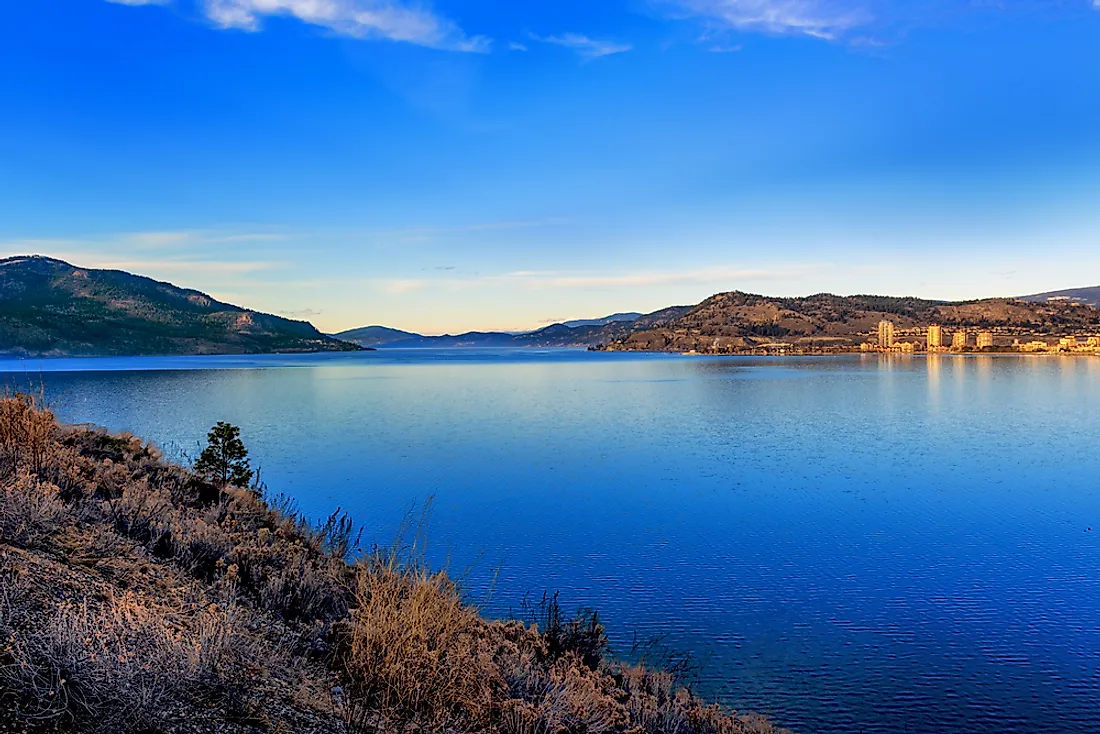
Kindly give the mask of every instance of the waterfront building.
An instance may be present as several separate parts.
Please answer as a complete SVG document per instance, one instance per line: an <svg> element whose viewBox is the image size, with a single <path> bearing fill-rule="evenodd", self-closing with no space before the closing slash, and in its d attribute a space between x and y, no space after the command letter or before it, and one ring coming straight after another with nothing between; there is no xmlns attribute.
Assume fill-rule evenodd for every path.
<svg viewBox="0 0 1100 734"><path fill-rule="evenodd" d="M928 327L927 342L927 347L929 351L941 348L943 345L943 327L937 324L934 324Z"/></svg>
<svg viewBox="0 0 1100 734"><path fill-rule="evenodd" d="M878 343L880 348L889 349L895 344L895 328L892 322L884 320L880 322L878 329Z"/></svg>
<svg viewBox="0 0 1100 734"><path fill-rule="evenodd" d="M952 344L952 348L957 350L966 348L968 344L968 336L966 331L958 331L953 334Z"/></svg>
<svg viewBox="0 0 1100 734"><path fill-rule="evenodd" d="M1100 336L1095 336L1091 337L1088 337L1087 346L1091 348L1100 348Z"/></svg>
<svg viewBox="0 0 1100 734"><path fill-rule="evenodd" d="M1077 337L1065 337L1061 338L1059 342L1059 346L1066 349L1074 349L1078 347L1078 342Z"/></svg>
<svg viewBox="0 0 1100 734"><path fill-rule="evenodd" d="M978 349L992 348L994 345L993 333L986 331L978 333L976 345Z"/></svg>

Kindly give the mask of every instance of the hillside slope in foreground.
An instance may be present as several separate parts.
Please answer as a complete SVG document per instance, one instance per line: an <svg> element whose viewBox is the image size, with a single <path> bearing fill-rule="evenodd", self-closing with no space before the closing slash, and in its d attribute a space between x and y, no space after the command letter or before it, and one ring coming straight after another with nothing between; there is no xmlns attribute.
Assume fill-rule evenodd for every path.
<svg viewBox="0 0 1100 734"><path fill-rule="evenodd" d="M402 541L348 561L357 544L350 521L338 515L316 528L283 505L268 503L256 489L217 486L163 459L156 449L133 437L61 424L27 397L0 399L0 712L0 731L39 732L428 732L665 734L779 734L766 720L706 705L665 672L610 659L603 629L594 613L564 618L552 598L533 613L538 624L484 620L444 573L430 571Z"/></svg>

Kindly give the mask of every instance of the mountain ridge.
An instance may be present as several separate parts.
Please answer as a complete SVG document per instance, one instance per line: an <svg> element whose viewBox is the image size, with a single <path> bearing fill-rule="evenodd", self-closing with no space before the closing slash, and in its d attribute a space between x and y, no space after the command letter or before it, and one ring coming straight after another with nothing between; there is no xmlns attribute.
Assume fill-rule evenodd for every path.
<svg viewBox="0 0 1100 734"><path fill-rule="evenodd" d="M277 353L339 351L359 351L363 347L322 335L313 325L224 303L202 292L120 270L84 268L59 259L37 255L22 255L0 259L0 353L28 356L110 356Z"/></svg>
<svg viewBox="0 0 1100 734"><path fill-rule="evenodd" d="M1048 302L1054 300L1067 300L1082 303L1096 307L1100 307L1100 286L1077 288L1060 290L1019 297L1019 299L1034 302Z"/></svg>
<svg viewBox="0 0 1100 734"><path fill-rule="evenodd" d="M574 328L588 326L604 326L612 323L623 322L633 322L645 315L639 312L623 312L612 314L603 318L593 319L580 319L561 322L561 324L570 328Z"/></svg>

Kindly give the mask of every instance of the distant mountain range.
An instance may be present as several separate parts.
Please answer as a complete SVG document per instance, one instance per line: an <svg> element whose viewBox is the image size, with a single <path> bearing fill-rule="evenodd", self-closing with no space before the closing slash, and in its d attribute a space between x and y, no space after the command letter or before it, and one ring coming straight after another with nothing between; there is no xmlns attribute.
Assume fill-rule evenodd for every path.
<svg viewBox="0 0 1100 734"><path fill-rule="evenodd" d="M585 347L608 343L626 336L635 328L656 328L688 312L691 306L666 308L651 314L621 313L597 319L570 321L519 334L502 332L469 332L457 335L427 336L381 326L368 326L336 333L335 338L368 347L385 348L526 347Z"/></svg>
<svg viewBox="0 0 1100 734"><path fill-rule="evenodd" d="M694 351L705 353L750 350L765 344L780 342L808 348L851 348L866 340L882 320L891 320L899 330L923 328L934 322L949 328L990 329L1035 336L1092 331L1100 334L1100 310L1087 299L1100 297L1100 288L1057 292L1016 299L992 299L964 302L947 302L905 297L816 295L802 298L776 298L740 292L720 293L693 307L674 307L646 315L618 314L600 319L572 321L521 334L479 332L442 336L427 336L376 326L342 332L335 337L370 347L591 347L628 351Z"/></svg>
<svg viewBox="0 0 1100 734"><path fill-rule="evenodd" d="M596 319L565 321L561 325L572 328L595 326L603 326L614 323L630 323L635 321L642 317L643 313L632 312L627 313L618 313L602 318Z"/></svg>
<svg viewBox="0 0 1100 734"><path fill-rule="evenodd" d="M262 313L217 301L204 293L120 271L84 268L40 255L0 259L0 353L34 356L91 355L100 356L144 355L243 354L362 350L361 346L326 336L308 323Z"/></svg>
<svg viewBox="0 0 1100 734"><path fill-rule="evenodd" d="M1061 300L1082 303L1096 307L1100 307L1100 286L1089 287L1050 292L1021 297L1021 300L1036 302L1044 302Z"/></svg>
<svg viewBox="0 0 1100 734"><path fill-rule="evenodd" d="M158 355L340 351L400 347L595 347L614 350L725 352L779 342L808 347L849 347L865 340L881 320L890 320L902 331L939 323L948 328L988 328L1006 335L1100 334L1100 287L1057 291L1018 298L955 302L875 296L842 297L823 293L803 298L775 298L740 292L719 293L696 306L670 307L650 314L620 313L596 319L573 320L524 333L470 332L456 335L428 336L382 326L367 326L326 337L310 324L222 303L203 293L120 271L83 268L50 257L29 256L0 259L0 353L23 355Z"/></svg>

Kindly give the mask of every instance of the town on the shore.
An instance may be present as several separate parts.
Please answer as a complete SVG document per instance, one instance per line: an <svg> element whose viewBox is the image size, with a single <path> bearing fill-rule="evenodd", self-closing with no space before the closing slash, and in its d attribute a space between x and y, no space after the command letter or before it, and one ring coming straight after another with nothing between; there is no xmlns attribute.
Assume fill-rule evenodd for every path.
<svg viewBox="0 0 1100 734"><path fill-rule="evenodd" d="M878 326L877 338L872 334L860 346L860 352L908 353L985 352L1051 353L1069 353L1100 354L1100 335L1089 336L1071 335L1050 338L1022 337L1008 328L976 330L959 327L949 333L942 325L934 324L924 327L898 329L893 322L884 319Z"/></svg>

